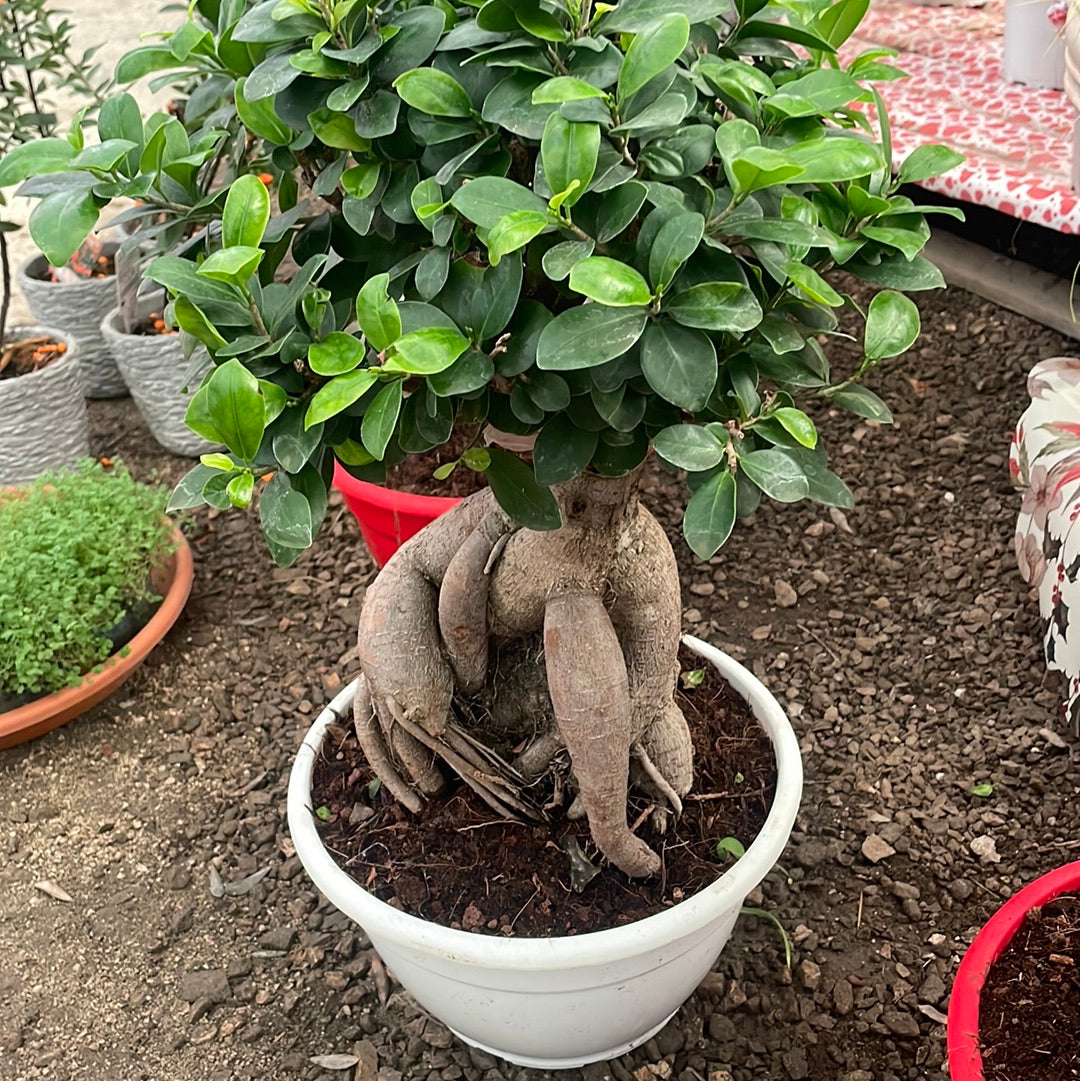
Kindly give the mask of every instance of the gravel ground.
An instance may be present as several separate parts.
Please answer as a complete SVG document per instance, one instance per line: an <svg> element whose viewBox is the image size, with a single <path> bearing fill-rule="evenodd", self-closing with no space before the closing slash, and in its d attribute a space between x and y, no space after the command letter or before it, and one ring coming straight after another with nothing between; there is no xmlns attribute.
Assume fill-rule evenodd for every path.
<svg viewBox="0 0 1080 1081"><path fill-rule="evenodd" d="M1016 507L1006 466L1010 428L1026 403L1025 373L1036 360L1067 351L1064 338L961 291L922 299L926 333L915 350L874 383L897 410L893 428L824 417L836 468L852 482L860 503L844 520L813 506L761 509L710 564L697 563L677 537L674 483L654 480L645 496L670 529L683 571L685 627L743 658L785 702L802 741L807 777L805 802L789 849L754 899L781 918L797 943L793 972L785 973L778 936L764 921L742 920L713 974L660 1035L624 1059L568 1077L695 1081L945 1081L943 1012L959 956L981 923L1016 887L1071 857L1080 828L1073 746L1059 720L1057 688L1042 666L1036 605L1019 579L1010 550ZM363 935L317 896L293 855L285 825L285 791L290 758L320 705L354 672L348 658L359 603L374 571L351 519L337 506L317 548L288 571L274 568L245 516L200 515L194 540L197 568L193 598L168 639L116 698L67 728L0 757L0 1079L221 1081L541 1078L460 1046L391 982L388 1000ZM91 403L93 451L124 458L140 476L175 480L186 466L157 449L128 400ZM211 866L229 883L267 867L266 878L242 896L211 896ZM309 1060L326 1054L357 1054L354 1074L327 1071ZM59 902L33 886L46 878L73 898ZM969 794L978 781L994 785L989 799Z"/></svg>

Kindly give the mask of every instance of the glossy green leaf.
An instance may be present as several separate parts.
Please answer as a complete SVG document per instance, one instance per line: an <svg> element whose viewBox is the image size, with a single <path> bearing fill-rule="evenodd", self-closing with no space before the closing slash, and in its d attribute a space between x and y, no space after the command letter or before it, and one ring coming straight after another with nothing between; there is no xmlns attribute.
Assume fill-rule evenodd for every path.
<svg viewBox="0 0 1080 1081"><path fill-rule="evenodd" d="M949 147L938 144L925 144L916 148L903 162L898 173L898 182L904 184L916 183L939 176L962 164L965 160L965 156Z"/></svg>
<svg viewBox="0 0 1080 1081"><path fill-rule="evenodd" d="M389 274L383 273L370 278L359 291L356 304L357 319L362 331L372 348L381 353L397 340L402 332L401 314L397 304L388 294Z"/></svg>
<svg viewBox="0 0 1080 1081"><path fill-rule="evenodd" d="M483 176L466 183L455 192L450 201L454 208L471 221L484 228L491 229L507 214L524 210L547 214L548 210L545 200L524 186L508 179L491 176Z"/></svg>
<svg viewBox="0 0 1080 1081"><path fill-rule="evenodd" d="M571 122L556 111L547 121L541 143L541 156L546 180L552 192L557 195L568 192L563 205L573 206L584 194L596 171L601 141L599 124Z"/></svg>
<svg viewBox="0 0 1080 1081"><path fill-rule="evenodd" d="M430 375L447 370L469 347L469 341L456 330L442 327L433 327L406 334L394 343L391 359L384 364L384 370L421 375Z"/></svg>
<svg viewBox="0 0 1080 1081"><path fill-rule="evenodd" d="M394 380L382 388L364 413L361 430L361 440L364 447L375 459L381 461L385 454L386 448L395 430L403 402L403 380Z"/></svg>
<svg viewBox="0 0 1080 1081"><path fill-rule="evenodd" d="M491 447L491 461L486 475L493 494L500 505L514 521L527 528L539 531L552 531L561 527L562 519L557 502L548 488L538 483L532 469L523 461L507 451Z"/></svg>
<svg viewBox="0 0 1080 1081"><path fill-rule="evenodd" d="M227 248L239 246L257 248L261 242L270 218L271 204L270 196L266 186L258 177L248 174L238 178L230 185L222 216L222 245Z"/></svg>
<svg viewBox="0 0 1080 1081"><path fill-rule="evenodd" d="M751 290L738 282L706 282L672 295L665 305L665 310L678 322L685 326L699 329L723 331L740 334L753 329L760 323L763 314L760 305Z"/></svg>
<svg viewBox="0 0 1080 1081"><path fill-rule="evenodd" d="M542 233L552 231L555 227L552 223L551 215L532 211L517 211L502 218L490 231L487 238L489 260L492 266L496 266L504 256L520 249Z"/></svg>
<svg viewBox="0 0 1080 1081"><path fill-rule="evenodd" d="M562 483L578 475L589 465L597 446L598 432L581 430L564 414L558 414L547 421L537 435L533 451L533 462L536 479L540 484L549 485Z"/></svg>
<svg viewBox="0 0 1080 1081"><path fill-rule="evenodd" d="M706 560L712 557L730 537L736 518L736 484L734 476L726 469L708 478L693 494L686 507L683 522L684 537L691 549L699 558Z"/></svg>
<svg viewBox="0 0 1080 1081"><path fill-rule="evenodd" d="M690 22L685 14L674 12L662 15L651 21L637 33L626 52L618 79L617 90L619 101L624 101L639 90L678 59L689 42Z"/></svg>
<svg viewBox="0 0 1080 1081"><path fill-rule="evenodd" d="M893 422L893 414L885 402L877 395L864 386L852 385L828 394L829 400L857 415L882 424L889 424Z"/></svg>
<svg viewBox="0 0 1080 1081"><path fill-rule="evenodd" d="M543 257L542 263L545 274L553 281L561 281L567 278L575 265L591 255L595 247L594 242L590 241L567 241L557 244L546 252Z"/></svg>
<svg viewBox="0 0 1080 1081"><path fill-rule="evenodd" d="M333 332L321 341L312 344L308 352L308 363L314 373L326 377L338 376L354 370L362 363L365 355L363 344L352 335L340 332Z"/></svg>
<svg viewBox="0 0 1080 1081"><path fill-rule="evenodd" d="M238 360L233 358L213 371L203 386L207 414L228 449L246 464L250 465L258 451L265 428L265 407L257 378Z"/></svg>
<svg viewBox="0 0 1080 1081"><path fill-rule="evenodd" d="M570 370L594 367L620 356L633 346L641 336L647 319L645 310L607 307L599 304L586 304L563 312L546 325L537 344L537 366L546 370Z"/></svg>
<svg viewBox="0 0 1080 1081"><path fill-rule="evenodd" d="M241 286L247 283L258 267L265 253L257 247L235 246L215 252L206 258L197 268L197 274L213 280Z"/></svg>
<svg viewBox="0 0 1080 1081"><path fill-rule="evenodd" d="M568 76L558 76L543 83L532 92L531 100L534 105L545 104L553 104L604 97L604 91L584 80Z"/></svg>
<svg viewBox="0 0 1080 1081"><path fill-rule="evenodd" d="M795 502L807 497L811 488L804 473L790 456L777 449L767 449L750 452L739 457L739 467L754 484L773 500L783 503Z"/></svg>
<svg viewBox="0 0 1080 1081"><path fill-rule="evenodd" d="M791 407L783 407L776 410L771 414L781 425L798 443L807 448L812 449L816 447L818 439L818 434L812 419L801 410Z"/></svg>
<svg viewBox="0 0 1080 1081"><path fill-rule="evenodd" d="M691 329L666 319L650 323L642 337L641 358L642 371L651 388L665 400L690 412L697 412L703 409L711 396L718 377L716 348L707 334L700 330Z"/></svg>
<svg viewBox="0 0 1080 1081"><path fill-rule="evenodd" d="M294 136L292 129L281 120L274 107L272 97L265 97L255 101L250 100L246 94L247 78L237 79L234 90L234 97L237 114L247 129L267 141L281 145L288 145Z"/></svg>
<svg viewBox="0 0 1080 1081"><path fill-rule="evenodd" d="M714 468L727 458L726 444L707 428L699 425L681 424L662 429L653 439L653 447L658 455L673 466L693 472L703 472Z"/></svg>
<svg viewBox="0 0 1080 1081"><path fill-rule="evenodd" d="M451 76L435 68L419 68L400 75L393 83L394 88L402 99L411 106L429 115L451 117L468 117L472 115L473 109L467 93L458 81Z"/></svg>
<svg viewBox="0 0 1080 1081"><path fill-rule="evenodd" d="M638 271L617 260L601 256L593 256L576 263L569 274L569 286L572 290L609 307L628 307L645 306L651 303L652 292L648 284Z"/></svg>
<svg viewBox="0 0 1080 1081"><path fill-rule="evenodd" d="M900 293L892 291L881 291L873 297L868 308L864 337L864 350L867 361L875 362L902 354L914 344L920 333L920 316L917 306L908 298Z"/></svg>
<svg viewBox="0 0 1080 1081"><path fill-rule="evenodd" d="M305 415L305 428L310 428L339 414L360 399L377 381L376 371L369 369L362 369L338 376L322 386L312 398Z"/></svg>
<svg viewBox="0 0 1080 1081"><path fill-rule="evenodd" d="M650 250L648 267L649 279L657 290L666 290L679 270L700 245L705 229L705 218L699 213L685 213L676 215L666 222L657 234Z"/></svg>

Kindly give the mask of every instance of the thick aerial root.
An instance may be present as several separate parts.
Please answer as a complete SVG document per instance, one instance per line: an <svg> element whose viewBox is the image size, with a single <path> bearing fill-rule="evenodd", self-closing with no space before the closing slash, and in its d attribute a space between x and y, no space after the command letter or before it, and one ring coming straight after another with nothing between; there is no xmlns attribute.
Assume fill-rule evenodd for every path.
<svg viewBox="0 0 1080 1081"><path fill-rule="evenodd" d="M569 752L594 841L608 859L630 876L647 876L659 872L660 858L629 830L626 814L631 716L631 708L627 673L619 642L601 599L593 594L564 594L547 599L544 637L549 689L559 729Z"/></svg>
<svg viewBox="0 0 1080 1081"><path fill-rule="evenodd" d="M439 590L438 613L439 630L446 655L454 674L458 692L466 696L476 695L483 688L488 669L488 643L487 604L492 558L497 545L504 544L507 536L501 516L490 514L468 537L451 560Z"/></svg>
<svg viewBox="0 0 1080 1081"><path fill-rule="evenodd" d="M375 715L365 677L360 675L354 702L354 726L359 743L372 769L394 797L414 813L419 813L423 805L420 795L402 777L395 765L379 721Z"/></svg>

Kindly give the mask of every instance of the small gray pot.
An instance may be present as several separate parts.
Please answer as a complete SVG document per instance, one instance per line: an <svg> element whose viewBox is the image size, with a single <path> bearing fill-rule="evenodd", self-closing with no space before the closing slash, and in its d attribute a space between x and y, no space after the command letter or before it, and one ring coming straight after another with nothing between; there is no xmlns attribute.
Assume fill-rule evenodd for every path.
<svg viewBox="0 0 1080 1081"><path fill-rule="evenodd" d="M47 470L64 468L89 455L88 420L78 347L71 337L48 327L9 327L8 340L47 335L69 346L64 356L35 372L0 380L0 486L26 484Z"/></svg>
<svg viewBox="0 0 1080 1081"><path fill-rule="evenodd" d="M39 254L23 263L18 270L18 281L36 321L46 326L63 327L71 340L77 345L85 381L86 395L92 398L110 398L124 396L129 392L99 329L102 319L118 302L115 276L72 283L58 283L47 280L49 265L45 257Z"/></svg>
<svg viewBox="0 0 1080 1081"><path fill-rule="evenodd" d="M179 335L141 335L124 333L120 310L116 307L103 319L100 329L136 405L157 442L173 454L192 457L220 449L189 429L184 421L191 395L184 392L190 362L184 358ZM139 317L145 317L152 309L152 304L144 301L139 306ZM192 381L191 392L199 388Z"/></svg>

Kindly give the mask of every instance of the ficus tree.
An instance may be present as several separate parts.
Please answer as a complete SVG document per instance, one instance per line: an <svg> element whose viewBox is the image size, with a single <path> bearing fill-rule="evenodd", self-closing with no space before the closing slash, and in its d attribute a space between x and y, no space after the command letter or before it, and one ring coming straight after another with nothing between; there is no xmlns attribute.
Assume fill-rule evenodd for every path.
<svg viewBox="0 0 1080 1081"><path fill-rule="evenodd" d="M489 486L426 529L391 560L367 592L359 632L362 675L355 720L364 751L389 789L411 809L442 788L447 764L500 810L530 813L521 786L567 749L576 801L605 857L632 876L656 872L658 856L626 826L627 783L639 784L665 812L677 813L693 779L687 725L673 699L680 616L676 560L661 528L635 497L639 469L650 451L687 475L684 535L697 556L709 559L762 498L850 506L850 490L829 468L811 414L815 402L888 423L889 407L859 380L917 340L920 317L906 292L943 286L941 274L920 254L929 236L924 211L898 189L958 164L959 156L937 145L916 149L893 175L887 113L874 83L898 76L883 48L840 62L836 53L863 17L867 0L468 0L267 0L235 13L229 40L257 44L263 56L235 79L239 115L286 180L275 199L255 177L240 177L198 251L157 259L148 274L172 292L174 318L214 362L190 407L190 426L229 450L203 459L176 489L173 505L256 506L273 557L287 564L315 539L336 459L363 475L445 443L457 428L477 434L453 467L484 472ZM453 711L454 696L484 695L491 715L526 750L503 766ZM853 370L832 371L826 347L842 313L861 333L863 358ZM536 437L530 455L516 455L482 438L489 431ZM844 288L851 278L881 286L864 309ZM308 208L284 230L274 224L297 206Z"/></svg>

